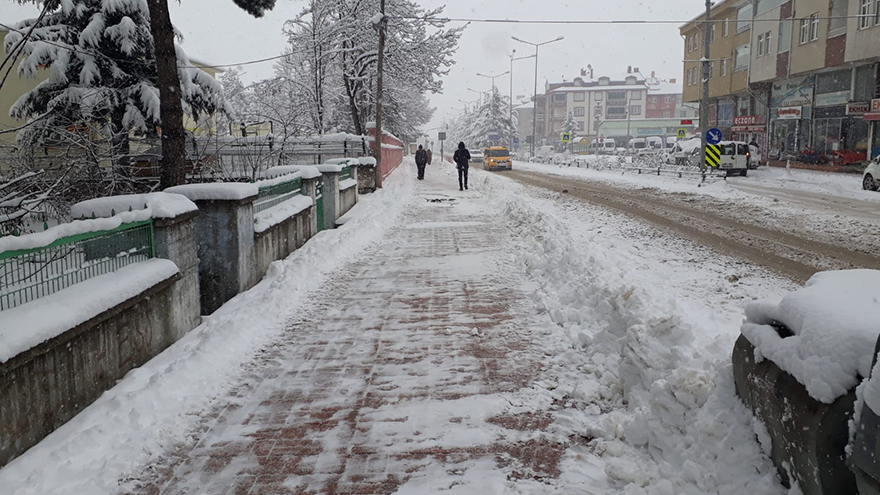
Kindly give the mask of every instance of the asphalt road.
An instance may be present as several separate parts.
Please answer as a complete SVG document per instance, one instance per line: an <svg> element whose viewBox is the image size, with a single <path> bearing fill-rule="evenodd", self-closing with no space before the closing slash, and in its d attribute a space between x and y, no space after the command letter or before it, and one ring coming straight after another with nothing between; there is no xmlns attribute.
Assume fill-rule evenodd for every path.
<svg viewBox="0 0 880 495"><path fill-rule="evenodd" d="M696 195L692 198L652 189L632 189L616 187L607 183L521 171L505 172L508 177L525 184L567 194L574 198L619 211L712 248L726 255L742 259L767 268L801 283L818 271L833 269L867 268L880 269L880 246L877 252L865 252L852 249L843 242L833 243L817 240L807 232L782 231L750 221L748 214L733 216L712 212L718 208L708 208ZM802 201L823 201L807 193ZM877 218L877 205L873 204L873 219ZM864 212L860 209L865 205L857 205L859 216ZM854 200L841 200L848 203Z"/></svg>

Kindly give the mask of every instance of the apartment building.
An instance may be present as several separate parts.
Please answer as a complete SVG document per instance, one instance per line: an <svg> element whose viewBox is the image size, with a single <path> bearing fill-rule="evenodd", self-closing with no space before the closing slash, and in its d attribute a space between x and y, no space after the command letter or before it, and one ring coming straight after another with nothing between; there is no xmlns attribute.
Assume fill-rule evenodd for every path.
<svg viewBox="0 0 880 495"><path fill-rule="evenodd" d="M712 43L710 51L713 76L710 80L709 124L717 126L734 139L758 141L767 150L795 151L809 147L832 157L836 151L847 150L872 156L880 155L880 133L877 128L880 115L880 75L877 70L880 59L880 0L727 0L716 5L712 12L713 26L708 29ZM699 17L680 29L685 41L685 58L693 62L685 64L685 101L699 102L702 89L699 70L702 47L695 47L704 29ZM728 24L734 15L738 24L730 43L726 43L724 33L731 34ZM733 111L732 121L728 119L731 106ZM717 34L720 29L722 33L720 45ZM735 72L729 71L732 62Z"/></svg>

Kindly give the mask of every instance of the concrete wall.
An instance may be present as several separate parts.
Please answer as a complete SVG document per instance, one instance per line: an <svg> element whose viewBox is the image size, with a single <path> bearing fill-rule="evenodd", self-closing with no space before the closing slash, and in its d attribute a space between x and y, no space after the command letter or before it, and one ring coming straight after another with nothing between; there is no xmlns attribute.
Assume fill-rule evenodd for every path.
<svg viewBox="0 0 880 495"><path fill-rule="evenodd" d="M752 83L771 81L776 79L778 52L780 44L779 35L779 21L781 17L781 6L770 10L755 17L755 21L751 35L751 64L749 70L749 76ZM758 56L758 37L769 32L771 36L769 54Z"/></svg>
<svg viewBox="0 0 880 495"><path fill-rule="evenodd" d="M791 68L791 74L795 75L824 68L825 62L828 27L829 4L828 0L798 0L794 5L794 16L795 20L792 27ZM820 18L818 32L818 39L800 45L800 19L807 18L818 12Z"/></svg>
<svg viewBox="0 0 880 495"><path fill-rule="evenodd" d="M254 241L255 264L258 277L262 278L266 273L271 263L275 261L285 259L293 252L304 245L306 241L312 237L315 232L312 227L313 218L316 214L314 205L263 232L255 234Z"/></svg>
<svg viewBox="0 0 880 495"><path fill-rule="evenodd" d="M846 48L845 51L845 62L870 61L880 61L880 24L874 24L870 27L865 29L859 29L859 19L855 17L851 17L847 22ZM850 0L848 7L848 16L859 16L861 2L857 0Z"/></svg>
<svg viewBox="0 0 880 495"><path fill-rule="evenodd" d="M200 320L195 233L193 213L178 218L162 220L156 226L157 255L174 261L179 267L179 274L108 310L52 339L32 348L0 365L0 466L4 465L37 443L89 405L132 369L142 365L161 352L198 324Z"/></svg>
<svg viewBox="0 0 880 495"><path fill-rule="evenodd" d="M339 192L340 199L339 200L341 216L348 212L357 203L358 195L358 187L351 187Z"/></svg>

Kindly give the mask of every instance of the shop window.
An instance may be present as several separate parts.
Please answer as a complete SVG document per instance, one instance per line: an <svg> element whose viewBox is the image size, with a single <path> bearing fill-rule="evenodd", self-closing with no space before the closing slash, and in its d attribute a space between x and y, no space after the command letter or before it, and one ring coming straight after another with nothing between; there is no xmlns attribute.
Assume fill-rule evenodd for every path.
<svg viewBox="0 0 880 495"><path fill-rule="evenodd" d="M833 93L850 90L851 81L851 70L848 69L827 73L817 75L816 82L816 93L821 94Z"/></svg>

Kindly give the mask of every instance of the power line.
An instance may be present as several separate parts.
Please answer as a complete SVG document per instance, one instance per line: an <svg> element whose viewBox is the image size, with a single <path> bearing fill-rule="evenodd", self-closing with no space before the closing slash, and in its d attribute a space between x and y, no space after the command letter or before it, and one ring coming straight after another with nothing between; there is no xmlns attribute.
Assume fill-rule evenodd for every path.
<svg viewBox="0 0 880 495"><path fill-rule="evenodd" d="M678 25L732 22L748 23L761 22L769 22L778 23L782 21L793 21L802 18L791 18L753 19L738 21L734 19L722 19L707 21L703 19L673 20L642 20L638 19L608 20L593 19L589 20L581 19L513 19L465 18L441 17L431 19L440 22L490 23L511 24L558 25L625 25L629 24L644 25L663 25L674 24ZM807 17L803 19L836 20L857 19L867 16L859 15L846 16ZM391 19L410 20L426 19L422 16L387 16Z"/></svg>

